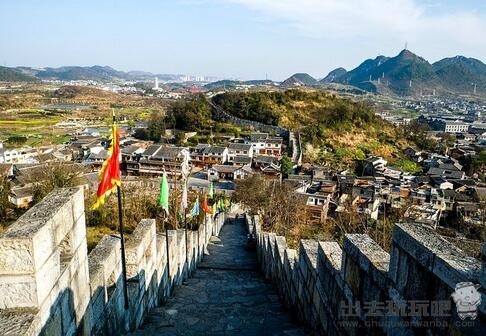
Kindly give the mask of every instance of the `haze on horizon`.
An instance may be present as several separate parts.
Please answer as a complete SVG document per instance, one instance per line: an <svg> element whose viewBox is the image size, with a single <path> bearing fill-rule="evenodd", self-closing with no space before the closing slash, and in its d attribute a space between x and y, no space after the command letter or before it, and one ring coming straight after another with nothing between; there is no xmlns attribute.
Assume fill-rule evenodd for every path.
<svg viewBox="0 0 486 336"><path fill-rule="evenodd" d="M365 59L379 55L394 56L408 43L409 49L432 62L448 56L462 55L486 61L486 3L482 0L302 0L192 0L166 1L147 0L105 1L86 0L82 1L26 0L22 1L3 1L0 5L0 61L2 65L11 66L55 67L66 65L108 65L120 70L140 70L158 73L176 73L215 76L225 78L261 79L268 75L270 79L281 80L296 72L306 72L321 79L332 69L342 66L349 70L355 67Z"/></svg>

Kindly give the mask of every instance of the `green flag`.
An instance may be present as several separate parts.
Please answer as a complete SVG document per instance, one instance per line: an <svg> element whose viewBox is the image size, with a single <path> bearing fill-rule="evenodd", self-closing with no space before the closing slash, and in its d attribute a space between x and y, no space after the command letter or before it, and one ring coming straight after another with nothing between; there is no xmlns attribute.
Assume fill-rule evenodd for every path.
<svg viewBox="0 0 486 336"><path fill-rule="evenodd" d="M161 181L160 188L160 192L159 203L164 210L165 210L167 215L169 215L169 188L166 171L164 171Z"/></svg>
<svg viewBox="0 0 486 336"><path fill-rule="evenodd" d="M208 197L212 198L214 194L214 190L213 183L211 182L209 187L208 194L207 192Z"/></svg>

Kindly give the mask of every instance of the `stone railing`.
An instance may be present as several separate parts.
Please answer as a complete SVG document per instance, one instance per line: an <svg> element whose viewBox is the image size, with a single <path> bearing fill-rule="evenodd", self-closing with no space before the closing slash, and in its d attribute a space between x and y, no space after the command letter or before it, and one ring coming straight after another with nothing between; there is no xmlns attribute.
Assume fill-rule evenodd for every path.
<svg viewBox="0 0 486 336"><path fill-rule="evenodd" d="M275 283L283 300L289 308L294 310L298 318L318 334L331 335L486 335L486 243L483 252L483 263L466 255L441 237L431 228L415 223L399 223L394 228L391 256L367 235L359 234L346 234L342 249L337 242L302 240L298 251L288 248L284 237L262 231L258 216L252 219L247 217L248 232L256 232L258 257L264 275ZM461 319L457 312L456 305L451 296L459 282L470 282L481 287L478 294L469 286L470 294L464 295L466 301L475 302L481 297L481 303L477 308L477 317ZM471 310L476 310L474 303Z"/></svg>
<svg viewBox="0 0 486 336"><path fill-rule="evenodd" d="M168 236L156 232L155 219L142 220L131 235L126 236L126 255L129 301L129 309L125 310L121 266L120 238L116 235L105 236L88 256L87 251L83 192L81 188L57 189L27 212L0 236L0 335L117 335L138 328L150 308L164 301L170 294L174 285L179 284L196 268L212 235L218 235L224 221L224 212L213 218L207 216L205 224L200 226L198 231L188 231L187 258L184 230L168 230Z"/></svg>

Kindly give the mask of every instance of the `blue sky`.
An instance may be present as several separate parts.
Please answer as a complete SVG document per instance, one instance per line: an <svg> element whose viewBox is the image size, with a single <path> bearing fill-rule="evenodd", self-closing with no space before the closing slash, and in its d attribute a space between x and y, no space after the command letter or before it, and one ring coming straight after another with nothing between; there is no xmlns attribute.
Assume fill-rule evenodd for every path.
<svg viewBox="0 0 486 336"><path fill-rule="evenodd" d="M245 79L264 78L268 74L269 78L280 80L296 72L307 72L316 77L322 77L338 66L353 68L363 60L381 54L396 55L408 41L409 49L431 61L460 54L486 61L486 2L482 0L207 0L77 0L54 1L50 0L18 0L0 2L0 64L10 66L108 65L121 70L142 70L160 73L181 73Z"/></svg>

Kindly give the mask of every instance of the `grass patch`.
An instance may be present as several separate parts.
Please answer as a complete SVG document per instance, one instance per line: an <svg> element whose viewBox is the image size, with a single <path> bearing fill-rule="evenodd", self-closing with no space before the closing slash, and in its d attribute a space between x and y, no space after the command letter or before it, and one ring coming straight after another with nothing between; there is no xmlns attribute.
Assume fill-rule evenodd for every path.
<svg viewBox="0 0 486 336"><path fill-rule="evenodd" d="M105 235L113 234L117 234L118 232L117 231L105 226L98 226L96 227L87 227L86 230L87 243L88 251L89 252L92 250Z"/></svg>
<svg viewBox="0 0 486 336"><path fill-rule="evenodd" d="M0 127L4 125L11 126L19 125L24 126L50 126L55 124L60 121L56 118L55 120L26 120L0 120Z"/></svg>

